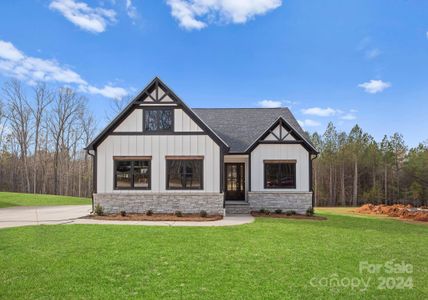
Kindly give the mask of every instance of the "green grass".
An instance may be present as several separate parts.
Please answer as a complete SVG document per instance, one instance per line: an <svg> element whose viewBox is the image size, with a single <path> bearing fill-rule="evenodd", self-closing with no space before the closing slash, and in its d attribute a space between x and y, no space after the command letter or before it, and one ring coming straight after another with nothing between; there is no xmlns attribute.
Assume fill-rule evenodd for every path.
<svg viewBox="0 0 428 300"><path fill-rule="evenodd" d="M18 193L4 192L0 192L0 208L16 206L38 206L61 205L83 205L91 203L90 199L86 198L82 198L65 196L52 195L30 194Z"/></svg>
<svg viewBox="0 0 428 300"><path fill-rule="evenodd" d="M362 299L426 299L428 295L428 262L426 258L428 242L428 227L421 225L410 224L392 220L326 214L328 221L288 220L262 218L251 224L231 227L161 227L94 225L59 225L13 228L0 230L0 298L9 299L64 298L99 299L154 298L187 299L283 299L287 298ZM364 292L346 287L333 288L313 287L309 284L312 277L331 277L335 274L339 277L371 279L369 289ZM414 265L412 274L359 274L359 261L382 264L392 259ZM391 277L412 276L414 288L377 290L379 276Z"/></svg>

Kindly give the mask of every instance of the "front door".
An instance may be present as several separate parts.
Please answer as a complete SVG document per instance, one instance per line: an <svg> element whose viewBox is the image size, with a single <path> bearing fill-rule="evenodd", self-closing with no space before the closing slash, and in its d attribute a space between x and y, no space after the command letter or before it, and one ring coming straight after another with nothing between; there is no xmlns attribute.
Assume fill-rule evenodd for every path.
<svg viewBox="0 0 428 300"><path fill-rule="evenodd" d="M240 200L245 201L245 163L225 163L225 200Z"/></svg>

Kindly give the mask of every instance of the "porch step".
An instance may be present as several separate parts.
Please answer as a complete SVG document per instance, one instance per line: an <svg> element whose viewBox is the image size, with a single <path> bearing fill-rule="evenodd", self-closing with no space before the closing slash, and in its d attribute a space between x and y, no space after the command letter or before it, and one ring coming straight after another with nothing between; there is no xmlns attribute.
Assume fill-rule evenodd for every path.
<svg viewBox="0 0 428 300"><path fill-rule="evenodd" d="M249 204L247 202L237 201L226 201L225 205L226 213L227 214L249 214L251 211Z"/></svg>

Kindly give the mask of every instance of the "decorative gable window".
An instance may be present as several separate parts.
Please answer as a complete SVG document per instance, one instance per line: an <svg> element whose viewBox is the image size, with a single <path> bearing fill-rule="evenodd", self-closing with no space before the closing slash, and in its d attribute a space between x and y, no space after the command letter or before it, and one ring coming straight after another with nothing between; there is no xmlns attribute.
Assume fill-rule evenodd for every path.
<svg viewBox="0 0 428 300"><path fill-rule="evenodd" d="M296 189L296 161L264 161L264 189Z"/></svg>
<svg viewBox="0 0 428 300"><path fill-rule="evenodd" d="M169 132L173 131L173 118L174 110L170 108L160 109L150 109L146 108L148 109L144 109L144 131L149 132Z"/></svg>

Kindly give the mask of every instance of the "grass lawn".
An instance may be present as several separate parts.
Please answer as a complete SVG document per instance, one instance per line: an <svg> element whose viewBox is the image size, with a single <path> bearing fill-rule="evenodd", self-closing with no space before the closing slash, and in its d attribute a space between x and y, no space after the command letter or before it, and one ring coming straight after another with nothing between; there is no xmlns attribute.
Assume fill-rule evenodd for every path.
<svg viewBox="0 0 428 300"><path fill-rule="evenodd" d="M254 299L316 298L405 299L428 299L428 263L427 259L428 227L388 219L368 218L322 213L328 217L328 221L293 220L258 218L255 223L232 227L159 227L96 225L55 225L0 229L0 299L79 298L123 299L127 298L214 299ZM377 264L383 264L392 259L414 265L411 274L387 274L383 269L379 274L359 273L359 262L364 261ZM363 286L353 289L347 285L339 287L322 286L324 278L359 278L369 282L369 288L362 292ZM391 277L399 283L399 277L411 277L413 288L379 289L380 277Z"/></svg>
<svg viewBox="0 0 428 300"><path fill-rule="evenodd" d="M80 205L91 204L91 200L88 198L83 198L64 196L53 195L31 194L18 193L4 192L0 192L0 208L15 206L38 206L61 205Z"/></svg>

